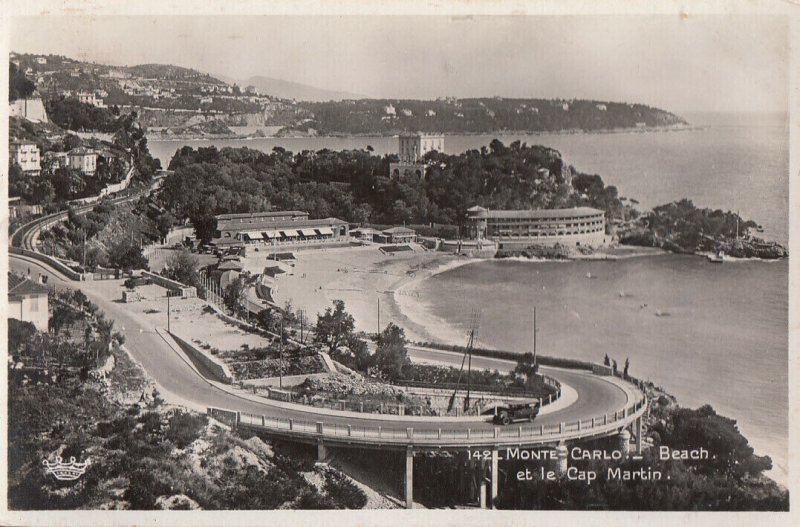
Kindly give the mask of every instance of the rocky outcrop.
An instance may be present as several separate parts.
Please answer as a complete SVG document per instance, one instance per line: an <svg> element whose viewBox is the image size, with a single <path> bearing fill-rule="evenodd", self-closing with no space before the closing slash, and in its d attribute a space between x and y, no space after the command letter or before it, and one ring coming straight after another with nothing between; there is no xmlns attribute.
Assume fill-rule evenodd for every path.
<svg viewBox="0 0 800 527"><path fill-rule="evenodd" d="M654 232L646 228L641 228L620 233L619 239L622 244L639 246L656 247L679 254L698 254L711 252L715 253L722 251L728 256L740 258L778 259L788 257L788 250L783 246L775 242L770 242L754 237L735 239L720 239L702 238L700 242L692 246L686 246L670 236L659 236Z"/></svg>

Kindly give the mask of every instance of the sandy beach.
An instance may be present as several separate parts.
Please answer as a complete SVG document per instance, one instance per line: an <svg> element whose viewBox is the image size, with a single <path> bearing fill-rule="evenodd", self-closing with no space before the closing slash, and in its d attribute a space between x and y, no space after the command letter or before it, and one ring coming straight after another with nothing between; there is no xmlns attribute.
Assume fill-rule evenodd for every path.
<svg viewBox="0 0 800 527"><path fill-rule="evenodd" d="M376 245L360 247L350 247L295 251L296 261L279 264L288 272L276 279L273 297L280 306L290 302L294 310L303 310L311 322L336 300L344 300L347 311L354 316L357 330L373 333L378 329L378 311L380 302L380 325L383 329L391 321L402 327L410 340L466 345L467 333L440 317L421 302L420 298L427 279L437 274L465 265L473 264L484 260L425 250L422 246L412 245L413 250L389 254L382 253ZM635 248L639 250L609 250L596 259L615 259L657 254L664 251ZM247 256L244 267L254 273L260 273L265 265L276 265L274 261L267 263L263 256ZM548 261L524 258L529 263ZM465 313L465 322L471 313Z"/></svg>
<svg viewBox="0 0 800 527"><path fill-rule="evenodd" d="M336 300L344 300L347 311L354 316L357 330L374 333L378 327L378 312L380 303L380 325L383 329L391 321L405 328L407 338L415 340L432 340L431 329L439 330L440 324L426 316L425 324L415 321L415 314L422 312L417 300L418 290L424 280L438 273L482 260L426 250L414 244L412 251L385 254L376 246L352 247L298 251L294 253L297 259L293 262L280 264L288 272L277 279L273 297L280 306L289 301L295 310L303 310L312 321ZM264 264L263 257L251 264L248 257L247 268L259 273ZM436 340L444 340L438 334Z"/></svg>

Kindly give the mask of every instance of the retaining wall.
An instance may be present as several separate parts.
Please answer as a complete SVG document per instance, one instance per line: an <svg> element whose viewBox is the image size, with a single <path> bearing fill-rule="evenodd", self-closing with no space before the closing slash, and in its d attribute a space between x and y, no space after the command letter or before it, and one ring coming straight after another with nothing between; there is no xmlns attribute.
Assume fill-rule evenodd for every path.
<svg viewBox="0 0 800 527"><path fill-rule="evenodd" d="M149 271L143 271L142 276L149 278L155 283L172 291L180 291L182 298L192 298L197 296L197 292L195 286L187 286L179 282L167 278Z"/></svg>
<svg viewBox="0 0 800 527"><path fill-rule="evenodd" d="M32 251L15 247L9 247L9 253L21 255L34 259L54 268L59 272L72 280L81 281L81 274L71 269L60 262L59 261L42 254Z"/></svg>
<svg viewBox="0 0 800 527"><path fill-rule="evenodd" d="M169 332L182 349L194 359L201 363L221 381L231 385L233 381L233 376L226 365L214 357L194 345L171 332Z"/></svg>

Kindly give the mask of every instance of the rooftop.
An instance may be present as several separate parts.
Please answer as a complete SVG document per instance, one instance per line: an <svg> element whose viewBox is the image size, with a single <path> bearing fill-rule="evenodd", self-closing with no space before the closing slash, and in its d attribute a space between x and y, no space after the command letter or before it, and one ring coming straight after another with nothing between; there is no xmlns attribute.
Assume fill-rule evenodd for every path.
<svg viewBox="0 0 800 527"><path fill-rule="evenodd" d="M98 154L93 150L85 147L78 147L69 151L68 154L69 156L82 155L94 155Z"/></svg>
<svg viewBox="0 0 800 527"><path fill-rule="evenodd" d="M261 221L236 223L232 223L225 226L225 230L232 231L259 231L259 229L279 230L284 228L297 229L297 228L342 225L347 225L347 222L334 218L327 218L325 219L311 219L272 221Z"/></svg>
<svg viewBox="0 0 800 527"><path fill-rule="evenodd" d="M288 211L272 211L264 212L246 213L226 214L216 215L216 220L220 221L251 218L255 218L278 217L291 215L292 216L303 216L307 217L309 215L307 212L295 210Z"/></svg>
<svg viewBox="0 0 800 527"><path fill-rule="evenodd" d="M224 270L231 270L240 271L244 268L241 263L236 261L232 261L224 261L217 266L217 270L223 271Z"/></svg>
<svg viewBox="0 0 800 527"><path fill-rule="evenodd" d="M416 231L406 227L398 226L399 227L393 227L385 230L381 233L388 234L415 234Z"/></svg>
<svg viewBox="0 0 800 527"><path fill-rule="evenodd" d="M8 295L11 296L43 295L47 295L49 291L46 287L25 277L23 277L9 273L8 276Z"/></svg>
<svg viewBox="0 0 800 527"><path fill-rule="evenodd" d="M599 215L605 215L604 211L589 207L578 207L567 209L550 209L528 210L488 210L486 215L490 218L516 218L539 219L562 217L572 218L573 217L583 217Z"/></svg>
<svg viewBox="0 0 800 527"><path fill-rule="evenodd" d="M418 137L424 137L422 138L431 137L436 137L434 138L444 137L444 133L439 133L407 132L400 132L399 137L411 138Z"/></svg>

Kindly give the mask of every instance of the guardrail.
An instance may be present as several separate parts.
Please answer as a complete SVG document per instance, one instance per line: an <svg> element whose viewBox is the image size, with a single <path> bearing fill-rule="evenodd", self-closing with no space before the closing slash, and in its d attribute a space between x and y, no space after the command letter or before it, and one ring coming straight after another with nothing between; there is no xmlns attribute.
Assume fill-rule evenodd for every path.
<svg viewBox="0 0 800 527"><path fill-rule="evenodd" d="M494 395L501 395L537 399L541 407L542 406L553 403L561 397L561 383L556 379L545 375L541 375L544 384L555 389L555 393L551 393L546 397L539 397L535 396L523 388L503 387L496 387L488 385L471 385L471 391ZM462 391L466 389L466 385L463 383L459 384L455 383L436 383L417 381L400 380L392 382L392 384L404 387L449 390L461 389Z"/></svg>
<svg viewBox="0 0 800 527"><path fill-rule="evenodd" d="M206 409L209 415L232 426L249 428L273 434L308 440L324 439L350 443L427 447L497 445L544 444L564 440L577 439L612 434L643 415L647 405L647 398L643 395L638 401L612 413L595 416L588 419L545 425L533 425L486 428L418 428L403 426L363 426L257 415L213 408Z"/></svg>

